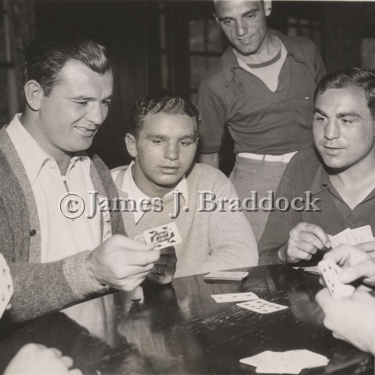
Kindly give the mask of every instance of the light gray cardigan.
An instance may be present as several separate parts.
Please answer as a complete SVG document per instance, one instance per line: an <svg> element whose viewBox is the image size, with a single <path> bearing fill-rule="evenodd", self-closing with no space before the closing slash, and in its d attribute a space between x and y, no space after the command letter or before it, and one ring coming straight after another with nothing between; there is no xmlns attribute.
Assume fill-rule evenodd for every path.
<svg viewBox="0 0 375 375"><path fill-rule="evenodd" d="M87 271L86 261L90 251L85 251L56 262L46 263L40 263L41 255L41 246L40 225L35 201L31 186L22 163L4 127L0 131L0 251L8 262L14 282L14 294L10 312L15 321L28 320L42 314L62 309L67 306L89 298L96 293L104 293L108 290L91 278ZM94 187L98 193L111 199L117 196L117 192L108 169L100 158L94 154L92 160L90 172ZM111 212L112 234L125 234L120 212ZM103 222L101 227L103 231Z"/></svg>

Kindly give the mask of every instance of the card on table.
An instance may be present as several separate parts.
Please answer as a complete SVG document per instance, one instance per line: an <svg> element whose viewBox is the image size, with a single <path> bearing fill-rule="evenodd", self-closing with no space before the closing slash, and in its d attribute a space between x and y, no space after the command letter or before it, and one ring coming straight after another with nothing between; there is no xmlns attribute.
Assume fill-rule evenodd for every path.
<svg viewBox="0 0 375 375"><path fill-rule="evenodd" d="M249 275L249 273L247 272L241 272L221 271L215 271L217 272L212 272L205 276L204 275L204 280L208 282L229 281L233 281L237 282L241 281Z"/></svg>
<svg viewBox="0 0 375 375"><path fill-rule="evenodd" d="M9 303L12 297L14 291L13 288L13 283L9 268L2 254L0 254L0 318L1 318Z"/></svg>
<svg viewBox="0 0 375 375"><path fill-rule="evenodd" d="M256 300L237 304L237 306L262 314L266 314L271 313L278 311L280 311L288 308L288 306L286 306L267 301L263 299L258 299Z"/></svg>
<svg viewBox="0 0 375 375"><path fill-rule="evenodd" d="M147 230L142 234L135 237L135 240L146 242L148 244L153 243L157 243L156 249L163 249L167 247L176 245L182 242L176 223L173 222L168 224Z"/></svg>
<svg viewBox="0 0 375 375"><path fill-rule="evenodd" d="M251 292L246 292L248 293L233 293L223 294L211 295L212 298L218 303L238 302L243 301L250 301L259 299L259 297L255 294Z"/></svg>
<svg viewBox="0 0 375 375"><path fill-rule="evenodd" d="M327 357L321 355L307 350L293 350L285 352L278 352L266 351L254 356L242 359L239 362L256 367L256 373L278 373L299 374L303 369L323 366L327 365L329 361Z"/></svg>
<svg viewBox="0 0 375 375"><path fill-rule="evenodd" d="M338 279L338 274L342 271L340 267L336 265L334 261L330 259L326 259L328 260L323 260L318 264L318 268L320 273L323 277L327 287L332 297L337 300L341 300L342 298L347 297L354 293L355 289L352 285L348 285L341 283Z"/></svg>

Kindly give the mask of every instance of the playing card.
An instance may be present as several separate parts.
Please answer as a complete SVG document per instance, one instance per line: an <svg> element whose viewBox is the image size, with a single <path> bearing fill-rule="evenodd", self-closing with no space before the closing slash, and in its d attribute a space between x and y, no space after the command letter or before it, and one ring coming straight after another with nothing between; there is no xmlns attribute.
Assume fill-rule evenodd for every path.
<svg viewBox="0 0 375 375"><path fill-rule="evenodd" d="M229 294L231 293L225 294L211 295L212 298L218 303L236 302L245 301L250 301L255 300L260 298L255 294L251 292L246 292L248 293L235 293Z"/></svg>
<svg viewBox="0 0 375 375"><path fill-rule="evenodd" d="M228 272L223 271L219 271L217 272L212 272L204 277L205 282L206 281L240 281L247 277L250 274L247 272L232 272L228 271Z"/></svg>
<svg viewBox="0 0 375 375"><path fill-rule="evenodd" d="M317 266L310 266L306 267L301 267L304 271L316 274L319 274L319 272L317 268Z"/></svg>
<svg viewBox="0 0 375 375"><path fill-rule="evenodd" d="M344 234L346 235L347 243L353 246L354 246L361 243L373 241L373 237L371 227L369 225L354 229Z"/></svg>
<svg viewBox="0 0 375 375"><path fill-rule="evenodd" d="M256 312L262 314L266 314L271 313L289 308L286 306L267 301L262 299L258 299L258 300L251 301L238 304L237 305L237 306Z"/></svg>
<svg viewBox="0 0 375 375"><path fill-rule="evenodd" d="M348 242L346 235L346 233L352 231L348 228L343 231L339 233L334 236L330 237L330 240L332 248L335 248L341 245L342 244L347 244Z"/></svg>
<svg viewBox="0 0 375 375"><path fill-rule="evenodd" d="M12 279L9 268L2 254L0 254L0 319L9 304L9 303L13 294L13 284Z"/></svg>
<svg viewBox="0 0 375 375"><path fill-rule="evenodd" d="M266 351L254 356L242 359L239 362L256 367L256 373L278 373L299 374L303 369L324 366L328 364L329 360L325 356L306 350L292 350L285 352L278 352Z"/></svg>
<svg viewBox="0 0 375 375"><path fill-rule="evenodd" d="M327 287L332 297L337 300L341 300L344 297L350 296L354 292L355 288L352 286L341 283L338 279L338 274L342 271L340 267L335 264L331 259L326 259L328 260L323 260L318 264L318 268L320 273L323 277Z"/></svg>
<svg viewBox="0 0 375 375"><path fill-rule="evenodd" d="M156 249L162 249L167 247L176 245L182 242L178 229L175 223L173 222L168 224L151 229L144 232L145 240L147 244L153 243L157 243Z"/></svg>

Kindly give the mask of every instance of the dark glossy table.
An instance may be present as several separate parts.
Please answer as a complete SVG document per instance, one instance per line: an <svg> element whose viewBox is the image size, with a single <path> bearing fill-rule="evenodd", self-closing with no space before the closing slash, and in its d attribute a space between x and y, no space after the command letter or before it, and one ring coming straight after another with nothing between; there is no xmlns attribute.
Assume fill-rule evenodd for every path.
<svg viewBox="0 0 375 375"><path fill-rule="evenodd" d="M28 342L35 342L58 348L74 359L75 365L87 374L254 374L256 369L239 363L239 359L257 354L265 350L282 351L294 349L308 349L326 356L331 360L328 366L304 371L301 374L373 374L373 357L340 340L336 340L322 324L321 312L314 299L316 293L320 288L317 275L283 266L268 266L244 269L250 272L249 278L240 283L209 284L204 282L203 274L174 280L171 285L163 287L147 284L136 295L120 292L80 304L60 312L39 318L8 336L0 342L0 371L21 346ZM266 315L262 315L240 308L233 303L217 304L209 295L214 294L244 292L253 291L261 298L289 306L289 309ZM142 300L135 301L140 295Z"/></svg>

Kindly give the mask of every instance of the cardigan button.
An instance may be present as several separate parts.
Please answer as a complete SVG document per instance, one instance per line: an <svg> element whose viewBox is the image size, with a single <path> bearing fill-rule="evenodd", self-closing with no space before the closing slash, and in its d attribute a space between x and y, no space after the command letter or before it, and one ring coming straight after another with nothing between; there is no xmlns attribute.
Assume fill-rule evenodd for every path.
<svg viewBox="0 0 375 375"><path fill-rule="evenodd" d="M37 230L33 229L31 230L30 231L30 236L35 236L36 235L36 231Z"/></svg>

